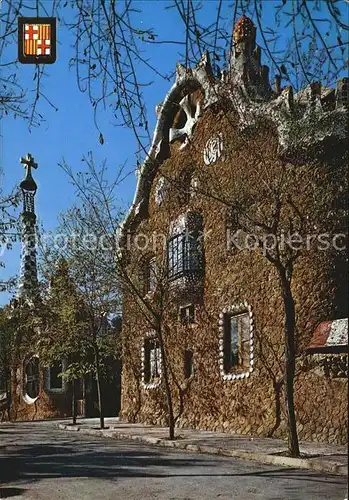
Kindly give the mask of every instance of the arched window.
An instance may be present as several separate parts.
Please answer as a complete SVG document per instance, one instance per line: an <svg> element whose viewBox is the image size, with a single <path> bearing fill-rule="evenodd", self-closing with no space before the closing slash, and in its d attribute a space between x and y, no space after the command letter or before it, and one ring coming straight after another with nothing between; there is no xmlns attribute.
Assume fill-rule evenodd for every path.
<svg viewBox="0 0 349 500"><path fill-rule="evenodd" d="M40 389L40 379L39 358L36 356L32 356L29 360L25 362L24 369L24 398L26 402L30 403L34 402L39 395Z"/></svg>

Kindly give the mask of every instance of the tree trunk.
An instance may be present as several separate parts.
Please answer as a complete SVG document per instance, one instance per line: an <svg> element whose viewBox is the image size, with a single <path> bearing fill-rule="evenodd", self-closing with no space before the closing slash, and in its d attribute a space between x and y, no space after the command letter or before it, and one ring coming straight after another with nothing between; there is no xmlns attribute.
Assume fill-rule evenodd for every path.
<svg viewBox="0 0 349 500"><path fill-rule="evenodd" d="M76 425L77 421L77 409L76 390L76 381L75 378L72 382L72 421L73 425Z"/></svg>
<svg viewBox="0 0 349 500"><path fill-rule="evenodd" d="M96 380L97 388L98 400L98 404L100 416L100 428L104 430L104 413L103 402L101 386L100 367L100 363L98 347L96 345L95 347L95 358Z"/></svg>
<svg viewBox="0 0 349 500"><path fill-rule="evenodd" d="M171 390L168 373L167 358L165 352L161 327L158 331L158 337L160 346L161 354L161 367L164 379L165 390L167 403L168 412L168 416L169 438L170 440L174 440L175 436L175 422L174 417L172 397Z"/></svg>
<svg viewBox="0 0 349 500"><path fill-rule="evenodd" d="M279 381L279 382L274 380L273 382L273 386L275 397L275 423L273 427L268 433L267 437L273 437L274 434L276 430L277 430L281 423L281 390L283 382L284 381Z"/></svg>
<svg viewBox="0 0 349 500"><path fill-rule="evenodd" d="M294 405L294 388L295 366L295 357L296 353L295 342L295 307L291 289L290 281L288 280L284 269L278 269L281 285L284 307L285 316L284 335L285 349L284 347L285 363L285 404L287 417L288 435L288 447L291 457L299 457L300 454Z"/></svg>

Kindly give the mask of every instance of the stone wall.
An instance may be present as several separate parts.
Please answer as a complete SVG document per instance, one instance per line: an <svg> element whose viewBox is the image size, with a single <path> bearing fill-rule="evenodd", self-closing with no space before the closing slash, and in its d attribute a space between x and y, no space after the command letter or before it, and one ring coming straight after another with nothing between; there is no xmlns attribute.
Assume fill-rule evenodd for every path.
<svg viewBox="0 0 349 500"><path fill-rule="evenodd" d="M45 383L45 373L42 369L40 373L40 390L38 398L31 404L26 403L23 397L23 366L18 366L12 377L12 392L11 419L20 421L31 420L37 420L51 418L63 418L71 416L71 389L69 385L64 393L59 393L55 394L47 391Z"/></svg>
<svg viewBox="0 0 349 500"><path fill-rule="evenodd" d="M263 200L264 183L261 173L266 174L265 183L275 186L284 165L277 153L278 141L274 127L267 123L240 132L236 116L226 103L208 109L198 123L189 145L181 150L178 141L170 146L170 158L163 163L152 184L149 202L149 214L138 226L134 236L141 233L151 235L154 231L168 235L170 224L189 209L202 214L205 228L204 252L205 272L202 294L187 295L174 289L166 295L166 312L163 322L165 342L172 374L171 380L176 408L177 425L196 428L247 434L286 436L282 377L283 371L283 301L275 267L257 250L227 248L226 225L230 213L229 200L230 195L259 197L261 210L266 209ZM295 264L292 285L297 321L297 372L295 384L296 412L300 439L344 443L347 439L347 380L324 375L310 367L304 351L318 322L348 316L343 297L346 279L338 280L339 274L335 269L347 270L343 252L324 251L313 247L300 255ZM145 320L135 299L126 293L124 301L122 415L124 420L160 424L166 424L166 404L163 387L144 390L141 381L141 349L144 337L152 326ZM321 161L304 164L287 164L287 193L296 200L303 213L309 216L317 232L320 224L324 232L335 227L331 214L343 184L342 158L334 158L331 164L323 157ZM219 315L223 308L246 301L251 306L254 317L254 365L249 377L238 380L223 380L219 367ZM197 192L184 207L178 195L179 183L184 168L191 168L201 190L209 188L219 196L219 202ZM196 309L196 324L183 326L178 321L178 306L194 301ZM194 351L194 377L184 380L183 359L185 347ZM167 190L160 205L155 202L156 185L161 176L167 179ZM131 251L128 269L135 277L142 252ZM165 249L158 243L154 251L159 267L163 266ZM205 146L212 137L220 145L212 147L213 153L204 155ZM281 218L286 227L289 214L286 209Z"/></svg>

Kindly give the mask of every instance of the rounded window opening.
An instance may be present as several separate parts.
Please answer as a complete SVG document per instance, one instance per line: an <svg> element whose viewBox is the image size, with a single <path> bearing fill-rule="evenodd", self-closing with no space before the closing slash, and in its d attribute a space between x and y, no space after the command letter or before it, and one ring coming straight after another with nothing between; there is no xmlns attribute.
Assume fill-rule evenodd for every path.
<svg viewBox="0 0 349 500"><path fill-rule="evenodd" d="M39 360L38 356L33 356L25 362L24 367L24 387L23 396L24 400L27 404L31 404L35 402L39 395L40 389L40 377Z"/></svg>

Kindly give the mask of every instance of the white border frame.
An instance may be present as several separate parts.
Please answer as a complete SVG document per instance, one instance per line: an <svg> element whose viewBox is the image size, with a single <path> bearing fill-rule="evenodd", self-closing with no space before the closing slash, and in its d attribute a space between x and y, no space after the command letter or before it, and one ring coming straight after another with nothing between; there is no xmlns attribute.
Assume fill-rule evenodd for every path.
<svg viewBox="0 0 349 500"><path fill-rule="evenodd" d="M244 379L249 377L253 370L254 364L254 317L252 307L247 301L242 302L223 309L219 315L219 365L221 378L225 381ZM250 327L250 346L249 369L246 371L239 373L226 373L224 369L224 314L241 314L245 312L249 313Z"/></svg>
<svg viewBox="0 0 349 500"><path fill-rule="evenodd" d="M154 340L159 342L158 338L154 332L151 332L145 335L142 340L141 351L141 384L144 389L153 389L158 387L161 385L162 373L162 362L161 349L159 356L159 380L154 383L146 383L145 380L145 345L146 341Z"/></svg>
<svg viewBox="0 0 349 500"><path fill-rule="evenodd" d="M27 358L23 361L22 386L22 398L26 404L34 404L37 400L39 398L42 387L41 386L41 382L40 361L39 357L37 354L33 354L33 355ZM26 389L27 382L26 377L27 377L26 372L26 366L29 361L33 359L33 358L37 358L39 362L39 390L38 395L36 398L32 398L27 394Z"/></svg>

